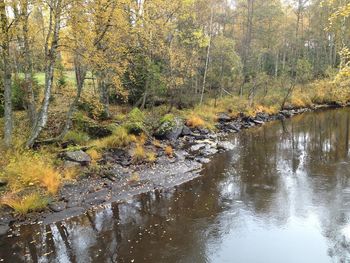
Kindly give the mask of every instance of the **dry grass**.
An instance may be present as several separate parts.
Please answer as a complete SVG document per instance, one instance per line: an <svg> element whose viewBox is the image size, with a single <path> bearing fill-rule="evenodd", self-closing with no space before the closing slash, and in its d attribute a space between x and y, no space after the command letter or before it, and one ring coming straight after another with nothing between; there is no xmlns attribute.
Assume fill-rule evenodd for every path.
<svg viewBox="0 0 350 263"><path fill-rule="evenodd" d="M151 151L150 151L146 153L146 157L148 162L153 163L157 160L157 154L155 152Z"/></svg>
<svg viewBox="0 0 350 263"><path fill-rule="evenodd" d="M8 163L3 167L2 177L8 181L8 188L13 192L17 192L22 190L27 187L41 187L45 189L48 193L52 194L56 194L61 184L62 177L58 170L54 168L50 160L39 155L31 152L17 152L12 154Z"/></svg>
<svg viewBox="0 0 350 263"><path fill-rule="evenodd" d="M153 146L155 146L157 148L161 148L162 146L161 147L161 142L160 141L155 139L155 140L152 141Z"/></svg>
<svg viewBox="0 0 350 263"><path fill-rule="evenodd" d="M133 148L132 157L134 162L137 163L145 160L146 158L146 152L143 146L144 145L138 144L137 143L134 149Z"/></svg>
<svg viewBox="0 0 350 263"><path fill-rule="evenodd" d="M42 210L48 205L49 201L47 198L43 197L38 193L32 193L21 197L10 195L5 196L1 199L0 204L5 205L13 209L16 213L20 215L24 215L28 213L29 212L38 211Z"/></svg>
<svg viewBox="0 0 350 263"><path fill-rule="evenodd" d="M169 145L165 147L164 151L168 157L173 157L174 152L173 148Z"/></svg>
<svg viewBox="0 0 350 263"><path fill-rule="evenodd" d="M101 153L96 149L89 149L86 153L91 157L92 163L93 164L97 164L97 163L102 157Z"/></svg>
<svg viewBox="0 0 350 263"><path fill-rule="evenodd" d="M136 137L134 135L130 135L125 127L119 126L121 127L116 128L116 129L111 136L104 138L100 140L96 140L91 142L91 145L96 147L97 149L114 148L122 148L128 146L131 142L135 142L136 141Z"/></svg>
<svg viewBox="0 0 350 263"><path fill-rule="evenodd" d="M75 180L79 177L81 173L80 173L81 171L79 167L70 167L65 169L64 168L63 174L64 180L71 181Z"/></svg>
<svg viewBox="0 0 350 263"><path fill-rule="evenodd" d="M205 121L203 119L196 115L192 114L191 117L190 115L186 121L186 125L192 128L197 128L204 127L205 123Z"/></svg>

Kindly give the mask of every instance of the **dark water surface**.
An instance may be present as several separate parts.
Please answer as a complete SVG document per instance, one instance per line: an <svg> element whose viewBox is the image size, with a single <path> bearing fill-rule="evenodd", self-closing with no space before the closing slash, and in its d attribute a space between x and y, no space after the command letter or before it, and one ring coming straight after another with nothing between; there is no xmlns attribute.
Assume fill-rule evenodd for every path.
<svg viewBox="0 0 350 263"><path fill-rule="evenodd" d="M283 263L288 262L295 263L350 262L350 182L349 135L350 109L342 109L304 114L287 121L270 123L260 128L251 129L231 137L235 147L233 151L216 156L206 169L204 176L182 186L159 193L150 193L136 197L128 203L111 205L82 217L47 226L36 225L20 229L20 237L4 238L0 239L0 258L7 262L175 262L195 262Z"/></svg>

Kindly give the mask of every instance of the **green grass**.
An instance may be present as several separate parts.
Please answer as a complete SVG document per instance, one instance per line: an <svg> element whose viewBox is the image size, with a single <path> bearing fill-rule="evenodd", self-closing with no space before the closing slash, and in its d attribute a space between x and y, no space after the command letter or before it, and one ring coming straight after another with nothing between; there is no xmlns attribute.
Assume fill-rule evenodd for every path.
<svg viewBox="0 0 350 263"><path fill-rule="evenodd" d="M75 85L76 82L75 77L75 72L73 71L66 71L64 74L66 78L67 83L71 85ZM45 83L45 73L43 72L38 72L34 74L34 77L37 81L39 85L44 85ZM19 78L23 79L24 77L24 73L19 73Z"/></svg>

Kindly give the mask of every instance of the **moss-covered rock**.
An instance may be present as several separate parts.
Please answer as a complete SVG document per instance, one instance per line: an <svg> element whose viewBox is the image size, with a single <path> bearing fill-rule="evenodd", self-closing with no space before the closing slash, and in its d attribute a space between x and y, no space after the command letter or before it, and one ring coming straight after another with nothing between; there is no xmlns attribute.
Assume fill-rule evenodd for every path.
<svg viewBox="0 0 350 263"><path fill-rule="evenodd" d="M154 134L156 138L163 139L175 140L177 139L181 136L184 126L183 122L181 119L174 117L175 116L171 114L167 114L161 118L160 121L159 126L155 132Z"/></svg>

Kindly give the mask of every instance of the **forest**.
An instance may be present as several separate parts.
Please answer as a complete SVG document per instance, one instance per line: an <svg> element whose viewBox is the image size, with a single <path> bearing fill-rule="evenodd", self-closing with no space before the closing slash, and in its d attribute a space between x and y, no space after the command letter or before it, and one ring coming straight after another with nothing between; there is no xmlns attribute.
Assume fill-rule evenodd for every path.
<svg viewBox="0 0 350 263"><path fill-rule="evenodd" d="M180 122L191 129L200 128L216 132L218 119L255 116L260 113L277 116L281 111L327 105L346 106L350 101L350 0L90 0L0 0L0 75L0 134L2 138L0 149L0 166L1 204L5 210L9 208L19 215L44 208L60 190L64 183L89 174L99 174L104 168L100 161L106 151L113 148L128 149L133 163L156 163L159 155L156 149L160 148L169 158L173 157L176 146L158 139ZM84 169L67 163L60 157L69 151L82 151L90 156L90 166ZM137 182L138 176L133 174L129 180Z"/></svg>

